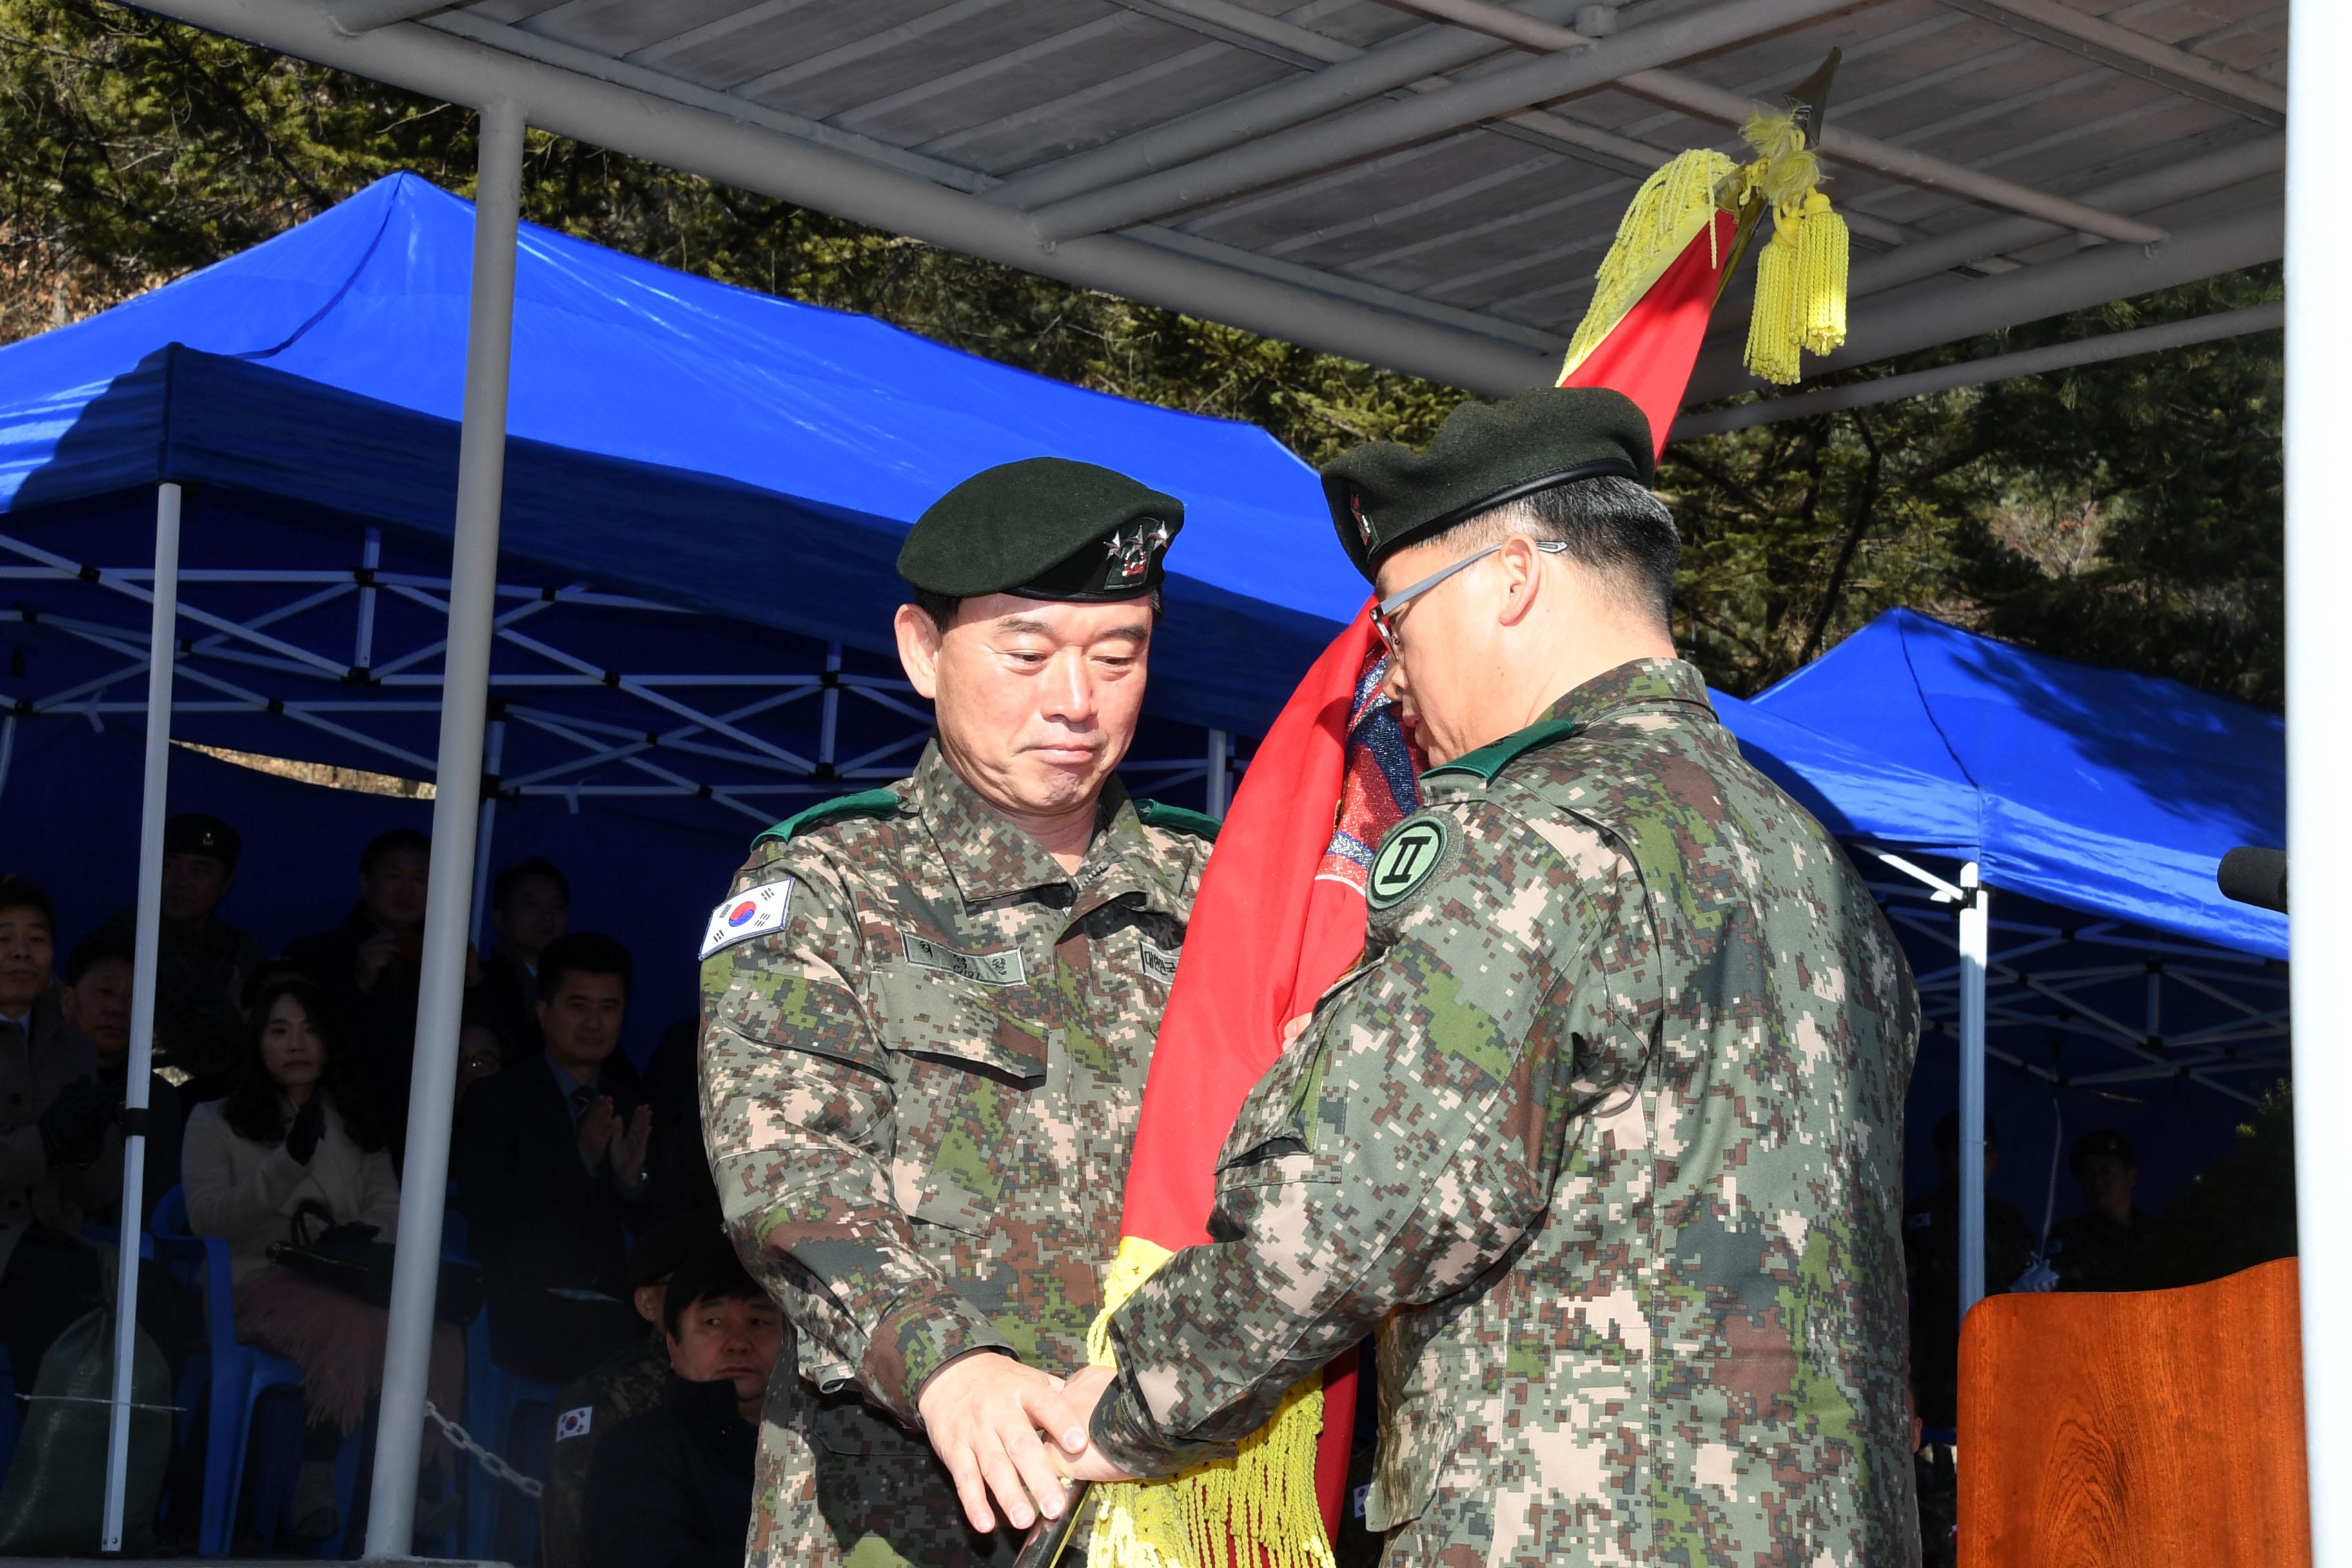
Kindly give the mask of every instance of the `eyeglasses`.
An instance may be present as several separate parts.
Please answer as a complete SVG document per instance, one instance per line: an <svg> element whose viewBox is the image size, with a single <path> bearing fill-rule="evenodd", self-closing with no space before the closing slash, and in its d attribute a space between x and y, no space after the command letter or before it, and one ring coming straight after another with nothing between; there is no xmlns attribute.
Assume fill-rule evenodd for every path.
<svg viewBox="0 0 2352 1568"><path fill-rule="evenodd" d="M1401 654L1397 629L1400 612L1410 603L1478 562L1506 547L1507 541L1482 549L1376 603L1370 615L1373 626L1391 658ZM1568 547L1566 542L1554 540L1530 540L1537 551L1549 554L1564 552Z"/></svg>

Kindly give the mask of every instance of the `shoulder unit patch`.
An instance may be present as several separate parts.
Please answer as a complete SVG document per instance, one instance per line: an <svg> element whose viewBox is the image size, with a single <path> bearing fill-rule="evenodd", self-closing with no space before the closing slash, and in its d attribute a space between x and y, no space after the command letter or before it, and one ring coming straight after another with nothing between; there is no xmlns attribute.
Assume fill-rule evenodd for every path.
<svg viewBox="0 0 2352 1568"><path fill-rule="evenodd" d="M1398 904L1422 886L1436 869L1444 857L1452 831L1449 818L1433 812L1408 816L1387 835L1375 856L1367 879L1367 901L1373 910L1384 910Z"/></svg>

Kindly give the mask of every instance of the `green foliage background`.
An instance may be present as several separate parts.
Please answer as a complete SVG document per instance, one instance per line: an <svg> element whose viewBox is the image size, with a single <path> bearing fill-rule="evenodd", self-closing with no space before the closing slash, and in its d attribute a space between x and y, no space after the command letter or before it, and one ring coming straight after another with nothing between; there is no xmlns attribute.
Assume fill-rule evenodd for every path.
<svg viewBox="0 0 2352 1568"><path fill-rule="evenodd" d="M2283 702L2280 408L2281 346L2274 333L1676 445L1660 480L1687 535L1678 634L1713 681L1748 695L1805 662L1887 606L1905 604L2055 654L2168 675L2267 707ZM66 322L264 239L393 171L410 168L462 193L472 179L474 122L465 112L95 0L0 1L0 342ZM1312 463L1367 437L1424 438L1461 395L1454 390L971 258L536 132L526 183L528 216L574 235L721 280L885 319L960 348L1100 390L1262 425ZM2277 269L2268 268L1848 374L1864 377L2279 297Z"/></svg>

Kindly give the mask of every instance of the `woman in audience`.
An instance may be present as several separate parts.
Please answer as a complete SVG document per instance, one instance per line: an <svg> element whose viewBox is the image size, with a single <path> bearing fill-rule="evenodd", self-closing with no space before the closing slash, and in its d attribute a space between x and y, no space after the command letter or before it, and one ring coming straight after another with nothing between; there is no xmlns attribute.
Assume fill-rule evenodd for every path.
<svg viewBox="0 0 2352 1568"><path fill-rule="evenodd" d="M273 1260L272 1248L316 1238L328 1226L373 1225L377 1241L394 1241L401 1196L390 1156L352 1081L351 1065L324 993L308 981L290 980L269 988L252 1010L228 1097L197 1106L187 1122L183 1156L183 1184L192 1228L226 1241L231 1253L237 1336L299 1364L308 1421L302 1466L293 1504L294 1532L308 1539L331 1535L338 1521L331 1464L339 1445L357 1427L370 1397L380 1391L385 1350L387 1310ZM463 1347L455 1329L436 1323L428 1389L436 1407L453 1411L463 1385ZM419 1531L435 1534L447 1523L420 1502ZM427 1448L445 1471L450 1456L435 1441Z"/></svg>

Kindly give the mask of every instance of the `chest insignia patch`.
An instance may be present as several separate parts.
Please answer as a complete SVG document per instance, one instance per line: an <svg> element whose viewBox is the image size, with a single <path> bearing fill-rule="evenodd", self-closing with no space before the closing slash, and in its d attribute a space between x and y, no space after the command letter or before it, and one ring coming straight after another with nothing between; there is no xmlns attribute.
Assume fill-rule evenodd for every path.
<svg viewBox="0 0 2352 1568"><path fill-rule="evenodd" d="M1178 967L1180 953L1164 951L1145 941L1141 945L1142 968L1146 975L1165 984L1172 984Z"/></svg>
<svg viewBox="0 0 2352 1568"><path fill-rule="evenodd" d="M782 929L789 913L793 880L787 878L758 885L723 901L712 911L698 959L707 960L718 952L752 937Z"/></svg>
<svg viewBox="0 0 2352 1568"><path fill-rule="evenodd" d="M1439 866L1449 838L1448 818L1436 816L1414 816L1399 824L1382 842L1371 866L1367 881L1367 896L1370 908L1381 911L1396 905L1422 886Z"/></svg>
<svg viewBox="0 0 2352 1568"><path fill-rule="evenodd" d="M906 961L916 967L937 970L986 984L1003 986L1020 984L1026 981L1025 965L1018 947L985 952L967 952L949 947L901 930Z"/></svg>

